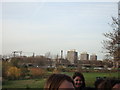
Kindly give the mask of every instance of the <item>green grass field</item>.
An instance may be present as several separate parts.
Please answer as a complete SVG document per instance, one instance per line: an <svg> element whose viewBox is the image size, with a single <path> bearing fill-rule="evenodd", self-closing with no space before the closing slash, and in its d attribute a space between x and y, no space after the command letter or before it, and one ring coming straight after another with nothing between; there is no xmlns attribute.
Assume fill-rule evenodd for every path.
<svg viewBox="0 0 120 90"><path fill-rule="evenodd" d="M3 83L2 88L43 88L44 86L44 82L45 84L46 79L34 79L30 80L20 80L8 81L4 82L4 85ZM96 79L96 77L118 77L118 73L117 72L115 73L92 73L88 72L90 73L83 73L85 77L86 82L86 86L89 86L94 87L94 83ZM63 72L63 73L68 75L71 76L72 76L73 72Z"/></svg>
<svg viewBox="0 0 120 90"><path fill-rule="evenodd" d="M83 73L83 74L85 78L86 86L89 86L94 87L94 83L96 79L96 77L114 77L118 78L118 76L120 73L118 75L117 71L116 73L92 73L88 72L90 73ZM72 76L73 73L64 73L70 76Z"/></svg>

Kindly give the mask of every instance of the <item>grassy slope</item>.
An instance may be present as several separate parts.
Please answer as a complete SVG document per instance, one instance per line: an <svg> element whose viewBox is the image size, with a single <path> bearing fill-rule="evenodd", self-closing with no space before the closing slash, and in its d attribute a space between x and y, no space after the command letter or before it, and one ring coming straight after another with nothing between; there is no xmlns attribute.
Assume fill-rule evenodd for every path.
<svg viewBox="0 0 120 90"><path fill-rule="evenodd" d="M94 84L94 83L96 79L96 77L118 77L118 73L117 72L115 73L83 73L84 77L85 77L86 85L87 86L92 86L93 88ZM73 73L64 73L70 76L72 76ZM120 73L119 72L119 74L120 74Z"/></svg>
<svg viewBox="0 0 120 90"><path fill-rule="evenodd" d="M2 86L2 88L43 88L45 80L43 79L41 80L22 80L8 81L6 82L5 85Z"/></svg>
<svg viewBox="0 0 120 90"><path fill-rule="evenodd" d="M37 79L33 79L35 80L21 80L9 81L5 82L5 85L4 83L3 88L28 88L26 87L31 88L43 88L44 84L44 83L46 79L39 79L41 80ZM118 77L118 73L83 73L85 77L87 87L88 86L92 86L93 87L94 86L94 82L96 79L96 77ZM72 76L73 72L68 72L70 73L66 72L63 72L66 74L70 76Z"/></svg>

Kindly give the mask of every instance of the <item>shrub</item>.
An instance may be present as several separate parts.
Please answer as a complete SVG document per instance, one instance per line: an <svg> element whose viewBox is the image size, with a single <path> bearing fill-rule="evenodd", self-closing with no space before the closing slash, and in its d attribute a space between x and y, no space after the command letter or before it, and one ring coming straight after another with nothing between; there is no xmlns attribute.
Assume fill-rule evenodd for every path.
<svg viewBox="0 0 120 90"><path fill-rule="evenodd" d="M53 71L53 73L60 73L60 69L59 71L56 67Z"/></svg>
<svg viewBox="0 0 120 90"><path fill-rule="evenodd" d="M21 72L21 77L24 77L29 76L29 72L28 68L23 67L22 69L22 67L20 68Z"/></svg>
<svg viewBox="0 0 120 90"><path fill-rule="evenodd" d="M47 68L47 71L53 72L55 68Z"/></svg>
<svg viewBox="0 0 120 90"><path fill-rule="evenodd" d="M14 80L19 78L21 74L21 70L16 67L13 67L13 66L9 68L7 72L7 76L9 80L10 79Z"/></svg>
<svg viewBox="0 0 120 90"><path fill-rule="evenodd" d="M6 61L2 61L2 76L3 78L7 78L7 72L10 67L12 67L11 63Z"/></svg>
<svg viewBox="0 0 120 90"><path fill-rule="evenodd" d="M42 78L44 76L45 72L46 71L40 68L30 68L29 71L30 69L30 74L32 77L33 78L39 78L37 77Z"/></svg>

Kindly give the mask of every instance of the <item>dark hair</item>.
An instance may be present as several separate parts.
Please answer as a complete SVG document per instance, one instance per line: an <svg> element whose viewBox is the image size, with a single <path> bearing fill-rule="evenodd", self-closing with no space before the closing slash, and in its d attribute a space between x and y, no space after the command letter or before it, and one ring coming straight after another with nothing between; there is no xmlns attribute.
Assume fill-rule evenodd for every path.
<svg viewBox="0 0 120 90"><path fill-rule="evenodd" d="M61 85L63 81L67 80L67 81L72 83L74 86L74 82L70 76L63 74L52 74L47 80L44 86L45 90L58 90L59 86Z"/></svg>
<svg viewBox="0 0 120 90"><path fill-rule="evenodd" d="M81 87L83 87L81 88L85 87L85 79L82 73L78 72L75 72L72 77L74 80L76 76L77 78L77 76L80 77L83 83Z"/></svg>
<svg viewBox="0 0 120 90"><path fill-rule="evenodd" d="M108 79L104 80L97 86L97 88L99 90L112 90L112 85L110 80Z"/></svg>
<svg viewBox="0 0 120 90"><path fill-rule="evenodd" d="M91 87L86 87L81 90L97 90L95 88Z"/></svg>
<svg viewBox="0 0 120 90"><path fill-rule="evenodd" d="M105 79L98 77L96 77L96 80L94 84L96 89L97 89L99 84L103 82Z"/></svg>
<svg viewBox="0 0 120 90"><path fill-rule="evenodd" d="M117 84L120 84L120 79L111 79L111 81L112 87Z"/></svg>
<svg viewBox="0 0 120 90"><path fill-rule="evenodd" d="M120 80L118 79L112 78L109 78L105 79L100 79L95 82L96 83L96 87L95 85L96 89L101 90L112 90L113 86L117 84L120 84ZM98 82L98 83L97 84L97 82ZM115 88L115 90L116 90L116 89Z"/></svg>

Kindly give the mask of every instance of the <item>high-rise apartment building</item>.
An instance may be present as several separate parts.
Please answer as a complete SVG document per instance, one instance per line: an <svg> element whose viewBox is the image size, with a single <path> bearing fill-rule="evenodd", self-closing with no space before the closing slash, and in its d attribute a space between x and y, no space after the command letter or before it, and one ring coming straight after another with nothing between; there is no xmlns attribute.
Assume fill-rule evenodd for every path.
<svg viewBox="0 0 120 90"><path fill-rule="evenodd" d="M95 54L91 55L90 56L90 60L97 60L97 55Z"/></svg>
<svg viewBox="0 0 120 90"><path fill-rule="evenodd" d="M78 54L75 50L71 50L67 52L67 60L72 64L76 64L78 59Z"/></svg>
<svg viewBox="0 0 120 90"><path fill-rule="evenodd" d="M80 59L81 60L89 60L89 54L86 53L88 52L83 52L82 54L81 52Z"/></svg>

